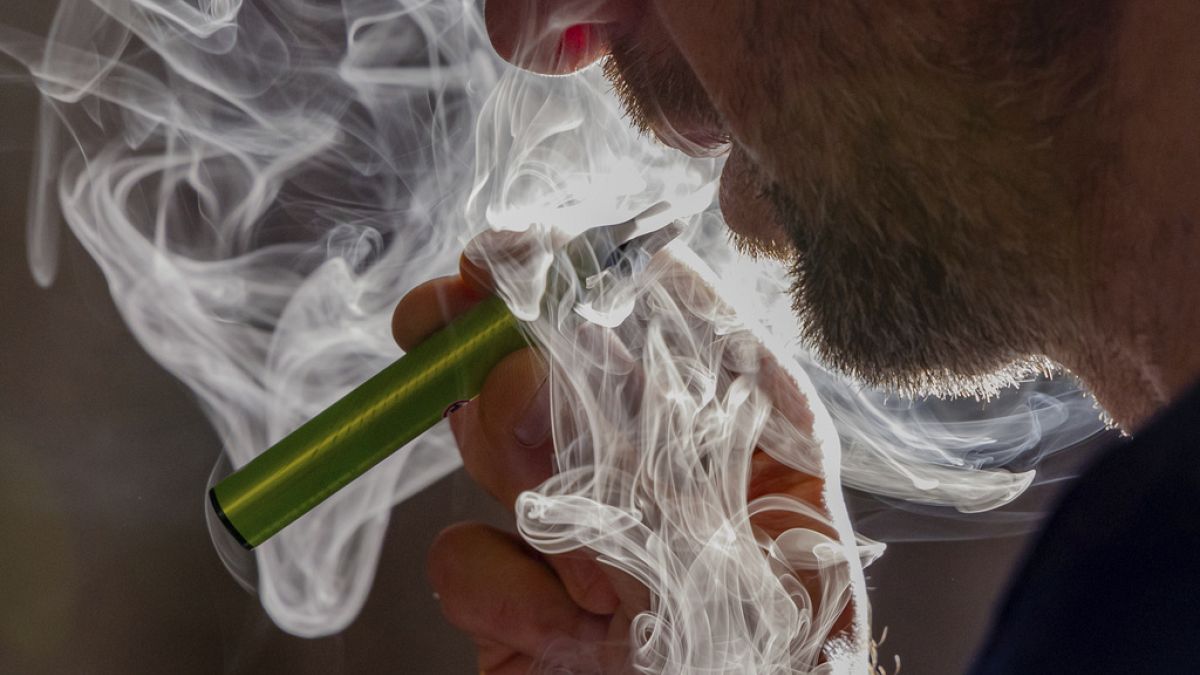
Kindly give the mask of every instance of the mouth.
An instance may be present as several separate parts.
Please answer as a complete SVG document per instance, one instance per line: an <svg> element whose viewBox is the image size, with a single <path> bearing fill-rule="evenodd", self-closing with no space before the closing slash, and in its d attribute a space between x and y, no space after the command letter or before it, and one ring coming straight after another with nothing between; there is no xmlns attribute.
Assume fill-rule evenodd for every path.
<svg viewBox="0 0 1200 675"><path fill-rule="evenodd" d="M776 208L768 195L767 182L760 169L741 145L734 142L723 123L714 124L709 120L656 116L648 120L651 132L663 143L693 157L701 158L728 155L720 177L719 198L721 211L735 241L742 250L782 260L789 258L788 238Z"/></svg>
<svg viewBox="0 0 1200 675"><path fill-rule="evenodd" d="M720 208L738 246L745 251L783 260L789 257L788 238L777 211L768 194L768 182L748 152L733 139L724 120L706 96L702 94L685 97L689 105L666 109L660 100L640 101L642 126L664 144L695 158L708 158L728 155L721 175L719 191Z"/></svg>
<svg viewBox="0 0 1200 675"><path fill-rule="evenodd" d="M693 115L694 119L688 119L688 115L675 114L670 116L659 114L650 117L647 121L650 130L659 141L692 157L699 158L717 157L727 153L731 145L731 137L725 129L723 122L714 124L712 120Z"/></svg>
<svg viewBox="0 0 1200 675"><path fill-rule="evenodd" d="M707 91L681 55L665 46L648 51L642 45L663 43L617 34L612 36L612 48L604 70L632 123L664 144L695 158L710 158L729 154L720 181L720 203L726 222L743 248L775 256L785 255L787 237L776 209L767 195L767 183L761 171L745 150L735 140L725 119L718 111Z"/></svg>
<svg viewBox="0 0 1200 675"><path fill-rule="evenodd" d="M643 126L661 142L690 156L700 158L716 157L727 153L731 146L731 136L726 123L698 82L692 81L688 87L677 87L675 92L668 87L662 96L651 96L640 101Z"/></svg>
<svg viewBox="0 0 1200 675"><path fill-rule="evenodd" d="M641 41L619 34L612 36L613 45L605 65L605 72L632 123L664 144L693 157L704 158L716 157L728 151L731 138L726 124L693 72L679 54L664 47L654 51L636 50L632 46Z"/></svg>

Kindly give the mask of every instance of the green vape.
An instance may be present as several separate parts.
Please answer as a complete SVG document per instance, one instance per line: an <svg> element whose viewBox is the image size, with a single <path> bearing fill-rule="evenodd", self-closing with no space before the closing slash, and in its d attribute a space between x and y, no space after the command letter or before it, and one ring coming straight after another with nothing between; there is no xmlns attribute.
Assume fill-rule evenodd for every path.
<svg viewBox="0 0 1200 675"><path fill-rule="evenodd" d="M518 320L498 297L491 297L470 310L213 487L208 494L213 508L229 532L248 550L260 544L442 419L454 407L477 396L488 373L507 355L527 345ZM676 222L648 231L637 219L588 231L565 245L561 263L551 266L547 294L555 294L554 288L582 288L588 284L561 283L566 276L583 281L603 272L625 279L643 269L652 255L677 236L682 227Z"/></svg>

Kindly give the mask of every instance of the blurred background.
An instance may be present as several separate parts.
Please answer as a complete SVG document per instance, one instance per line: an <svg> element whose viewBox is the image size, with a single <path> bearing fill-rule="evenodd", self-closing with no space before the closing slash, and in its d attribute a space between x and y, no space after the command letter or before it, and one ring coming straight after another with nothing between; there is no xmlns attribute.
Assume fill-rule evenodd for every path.
<svg viewBox="0 0 1200 675"><path fill-rule="evenodd" d="M37 102L35 90L15 77L4 77L0 95L0 202L4 225L0 233L0 673L475 673L472 646L442 620L423 573L424 552L440 528L466 518L504 524L506 517L459 471L395 509L375 584L362 616L339 636L313 640L292 637L274 626L256 601L225 572L209 541L203 512L205 482L220 453L220 444L186 389L158 367L137 345L116 312L99 269L69 234L64 234L62 265L55 286L45 291L34 284L25 260L24 222ZM881 661L900 655L904 673L938 675L962 672L987 627L989 616L1027 540L1013 537L989 540L893 544L882 560L867 570L877 633L888 628ZM44 34L55 4L2 0L4 23Z"/></svg>

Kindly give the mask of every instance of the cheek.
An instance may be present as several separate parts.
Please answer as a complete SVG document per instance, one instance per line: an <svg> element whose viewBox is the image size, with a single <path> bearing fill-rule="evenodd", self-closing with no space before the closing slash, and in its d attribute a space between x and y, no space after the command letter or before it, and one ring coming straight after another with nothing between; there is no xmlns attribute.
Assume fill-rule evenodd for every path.
<svg viewBox="0 0 1200 675"><path fill-rule="evenodd" d="M693 0L656 0L654 9L666 37L671 40L722 114L728 116L739 76L746 76L745 70L738 72L748 60L761 57L762 53L756 53L752 41L738 27L752 24L745 15L755 9L759 2L750 0L710 0L704 3Z"/></svg>

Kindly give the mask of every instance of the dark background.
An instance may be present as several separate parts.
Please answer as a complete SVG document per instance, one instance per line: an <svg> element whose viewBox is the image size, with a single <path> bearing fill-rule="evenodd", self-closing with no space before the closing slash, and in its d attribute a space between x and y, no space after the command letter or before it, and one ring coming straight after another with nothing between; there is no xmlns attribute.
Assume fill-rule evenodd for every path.
<svg viewBox="0 0 1200 675"><path fill-rule="evenodd" d="M471 646L442 620L423 574L423 554L438 529L468 517L501 522L501 515L459 471L396 509L375 584L363 615L343 634L318 640L295 638L280 631L224 570L210 544L202 511L205 481L219 454L219 443L187 391L143 353L116 312L101 273L68 232L64 233L62 262L57 283L47 291L35 286L25 260L24 217L36 106L34 89L8 80L0 89L0 211L4 222L0 235L0 673L321 673L476 673ZM961 672L984 631L990 613L1024 541L1014 539L894 545L869 572L876 632L888 627L884 661L899 653L906 675L941 675ZM55 3L2 0L4 22L29 31L45 32ZM4 61L3 72L15 72L16 65Z"/></svg>

